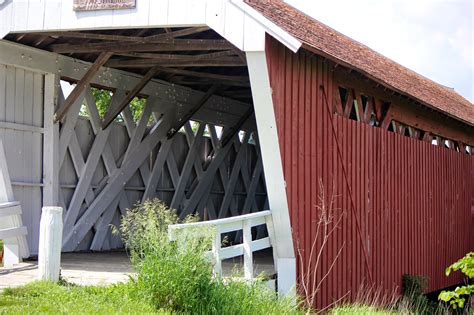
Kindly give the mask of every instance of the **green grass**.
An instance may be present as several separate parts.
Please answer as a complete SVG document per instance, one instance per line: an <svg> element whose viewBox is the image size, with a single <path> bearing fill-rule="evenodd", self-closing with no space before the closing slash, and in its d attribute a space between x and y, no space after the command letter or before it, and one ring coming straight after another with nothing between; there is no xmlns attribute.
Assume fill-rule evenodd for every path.
<svg viewBox="0 0 474 315"><path fill-rule="evenodd" d="M112 314L165 314L165 312L158 313L153 306L145 301L140 301L132 297L129 284L119 284L107 287L98 287L64 286L47 282L34 282L22 287L9 289L5 289L0 295L0 314Z"/></svg>

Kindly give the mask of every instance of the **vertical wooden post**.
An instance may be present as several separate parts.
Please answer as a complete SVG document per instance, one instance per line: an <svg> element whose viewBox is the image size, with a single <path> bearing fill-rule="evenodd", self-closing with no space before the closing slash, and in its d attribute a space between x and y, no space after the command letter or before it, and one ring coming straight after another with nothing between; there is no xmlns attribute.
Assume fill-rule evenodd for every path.
<svg viewBox="0 0 474 315"><path fill-rule="evenodd" d="M220 257L221 243L221 232L217 231L214 238L212 245L212 250L213 256L215 260L214 271L215 276L221 276L222 274L222 262Z"/></svg>
<svg viewBox="0 0 474 315"><path fill-rule="evenodd" d="M244 268L244 275L246 280L252 280L253 278L253 259L252 244L252 240L251 227L248 220L243 221L243 246Z"/></svg>
<svg viewBox="0 0 474 315"><path fill-rule="evenodd" d="M59 77L53 74L45 74L44 95L44 127L43 150L43 181L44 185L43 192L43 206L57 206L59 198L59 158L58 154L59 134L59 124L54 122L54 115L57 104Z"/></svg>
<svg viewBox="0 0 474 315"><path fill-rule="evenodd" d="M63 209L60 207L43 207L40 225L40 233L38 257L38 280L47 280L55 282L59 281L60 269L60 263L63 225L62 216Z"/></svg>

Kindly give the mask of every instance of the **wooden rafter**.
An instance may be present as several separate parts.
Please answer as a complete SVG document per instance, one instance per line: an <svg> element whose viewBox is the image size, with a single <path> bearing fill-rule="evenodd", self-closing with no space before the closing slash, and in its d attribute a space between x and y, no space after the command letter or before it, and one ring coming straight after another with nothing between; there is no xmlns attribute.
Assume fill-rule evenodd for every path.
<svg viewBox="0 0 474 315"><path fill-rule="evenodd" d="M82 79L79 81L74 89L70 94L65 101L63 106L55 113L54 122L62 121L65 116L71 107L85 90L91 81L95 76L99 70L102 65L104 65L113 54L114 53L108 52L102 52L98 57L94 63L89 69Z"/></svg>
<svg viewBox="0 0 474 315"><path fill-rule="evenodd" d="M133 98L137 96L138 94L143 88L159 71L157 67L152 67L134 88L129 92L118 106L114 108L110 108L106 115L104 119L103 125L103 129L107 128L115 119L130 102Z"/></svg>
<svg viewBox="0 0 474 315"><path fill-rule="evenodd" d="M199 72L190 70L174 69L162 67L157 67L161 70L159 71L180 75L201 78L212 79L224 82L234 82L245 83L249 84L249 78L246 76L236 76L216 74L204 72Z"/></svg>
<svg viewBox="0 0 474 315"><path fill-rule="evenodd" d="M146 42L144 37L131 36L119 35L107 34L91 33L83 32L69 31L65 32L57 31L49 31L40 34L53 37L75 38L79 39L94 40L101 40L127 42L133 42L137 43L138 42L142 43Z"/></svg>
<svg viewBox="0 0 474 315"><path fill-rule="evenodd" d="M107 42L99 43L77 44L54 44L50 46L53 52L60 53L95 53L104 51L125 52L136 52L171 51L199 51L222 50L227 50L232 49L232 45L224 40L185 39L176 39L172 40L167 40L157 41L153 43L127 43Z"/></svg>
<svg viewBox="0 0 474 315"><path fill-rule="evenodd" d="M216 91L218 87L217 85L213 85L203 96L196 104L194 107L190 109L182 118L178 120L176 124L168 130L167 135L168 139L172 138L186 123L209 99Z"/></svg>
<svg viewBox="0 0 474 315"><path fill-rule="evenodd" d="M235 57L216 59L207 59L188 57L178 57L173 59L166 58L146 59L115 60L110 60L107 64L108 67L121 68L145 68L155 66L157 65L169 67L243 67L247 65L242 62L240 58L233 58Z"/></svg>
<svg viewBox="0 0 474 315"><path fill-rule="evenodd" d="M169 54L156 53L130 52L123 52L115 53L115 55L120 56L140 58L161 59L165 59L171 61L175 61L185 57L192 58L195 60L204 60L217 58L222 57L231 56L235 56L235 52L232 50L226 50L210 53L206 53L191 55Z"/></svg>
<svg viewBox="0 0 474 315"><path fill-rule="evenodd" d="M99 40L125 42L145 43L149 43L163 40L167 39L171 39L194 34L209 30L209 27L198 27L194 28L188 28L168 33L153 35L145 37L120 35L109 34L91 33L87 32L67 31L49 31L40 34L49 37L58 37L73 38L91 40Z"/></svg>
<svg viewBox="0 0 474 315"><path fill-rule="evenodd" d="M154 41L159 40L176 38L195 34L210 30L209 29L209 27L205 26L201 27L198 27L188 28L180 30L163 33L162 34L152 35L145 38L148 41Z"/></svg>

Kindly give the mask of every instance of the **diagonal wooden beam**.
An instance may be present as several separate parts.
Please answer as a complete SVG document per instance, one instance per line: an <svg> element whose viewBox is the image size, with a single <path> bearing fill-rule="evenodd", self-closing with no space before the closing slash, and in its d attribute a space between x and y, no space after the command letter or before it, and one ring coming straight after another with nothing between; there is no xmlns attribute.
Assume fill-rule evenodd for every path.
<svg viewBox="0 0 474 315"><path fill-rule="evenodd" d="M348 88L347 91L347 96L346 103L344 109L344 117L348 118L350 116L353 105L354 97L354 93L352 89Z"/></svg>
<svg viewBox="0 0 474 315"><path fill-rule="evenodd" d="M254 112L253 106L251 106L246 112L233 127L230 128L222 138L220 146L224 146L240 131L242 127L248 120L253 114Z"/></svg>
<svg viewBox="0 0 474 315"><path fill-rule="evenodd" d="M343 115L343 110L339 88L336 84L333 90L333 94L334 106L335 110L338 115Z"/></svg>
<svg viewBox="0 0 474 315"><path fill-rule="evenodd" d="M103 129L107 128L115 119L130 102L133 98L137 96L138 94L149 81L158 73L158 68L153 66L140 81L133 89L133 90L129 92L118 106L113 108L111 107L105 116L102 126Z"/></svg>
<svg viewBox="0 0 474 315"><path fill-rule="evenodd" d="M223 218L227 217L228 212L230 203L234 195L235 188L238 178L239 174L241 173L241 169L245 162L247 150L248 142L251 133L246 133L243 140L243 144L241 145L234 162L232 170L229 179L229 183L225 188L225 192L218 215L219 218ZM233 216L239 214L232 213ZM235 211L237 209L230 209Z"/></svg>
<svg viewBox="0 0 474 315"><path fill-rule="evenodd" d="M91 81L95 76L99 70L102 65L104 65L113 54L112 52L102 52L98 57L94 63L89 69L81 80L79 81L74 89L66 99L63 106L55 113L54 118L55 122L61 121L65 116L71 107L85 90Z"/></svg>
<svg viewBox="0 0 474 315"><path fill-rule="evenodd" d="M175 125L168 130L167 135L168 139L172 138L186 123L207 101L214 94L218 87L217 85L213 85L193 107L192 109L191 109L180 119L178 121Z"/></svg>
<svg viewBox="0 0 474 315"><path fill-rule="evenodd" d="M156 123L149 133L138 146L134 148L130 154L128 159L123 162L120 168L110 178L106 185L96 197L94 201L76 223L73 229L64 231L63 246L63 250L68 251L74 250L82 240L96 221L105 211L124 187L126 183L131 178L163 137L171 124L168 120L168 116L172 113L170 109L164 113L162 118Z"/></svg>

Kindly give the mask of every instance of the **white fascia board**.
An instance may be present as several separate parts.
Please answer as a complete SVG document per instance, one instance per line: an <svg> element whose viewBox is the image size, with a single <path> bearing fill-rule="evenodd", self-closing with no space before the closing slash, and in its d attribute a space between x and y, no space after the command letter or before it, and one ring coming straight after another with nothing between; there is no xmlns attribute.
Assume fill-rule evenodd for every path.
<svg viewBox="0 0 474 315"><path fill-rule="evenodd" d="M230 0L233 4L242 10L260 24L266 30L268 34L275 38L291 50L296 53L303 43L297 39L271 21L265 17L259 12L248 5L241 0Z"/></svg>

